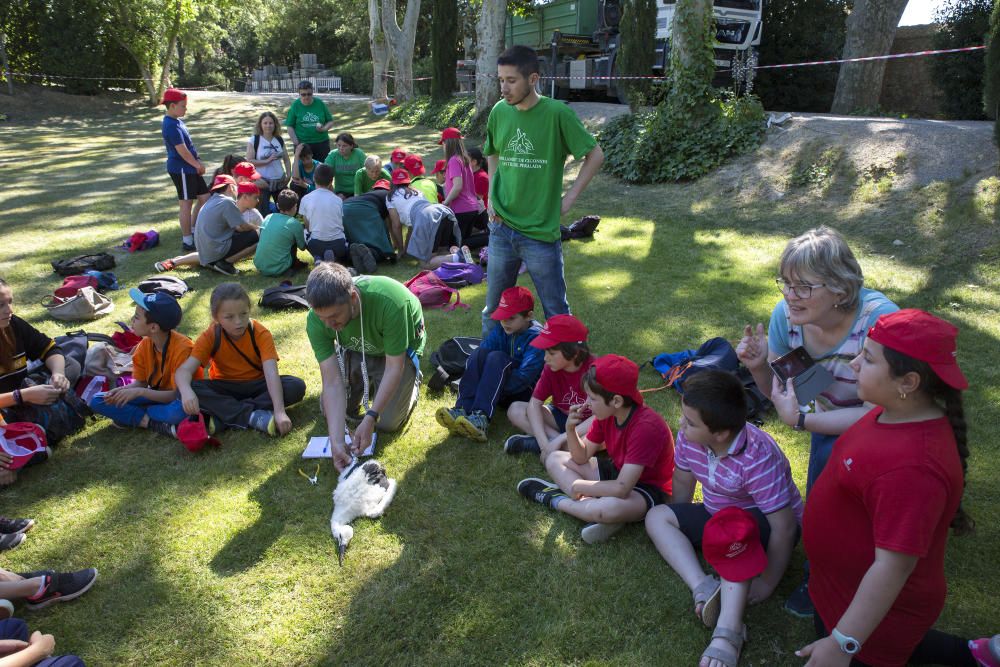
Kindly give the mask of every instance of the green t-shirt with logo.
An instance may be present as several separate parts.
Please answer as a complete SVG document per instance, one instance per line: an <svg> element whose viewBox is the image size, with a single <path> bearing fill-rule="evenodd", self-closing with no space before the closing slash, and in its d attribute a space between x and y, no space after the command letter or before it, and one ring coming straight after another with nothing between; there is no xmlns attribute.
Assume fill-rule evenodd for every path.
<svg viewBox="0 0 1000 667"><path fill-rule="evenodd" d="M345 349L362 351L362 320L365 353L378 356L393 356L403 354L409 349L419 356L423 353L426 339L422 308L418 299L401 283L386 276L363 276L355 278L355 285L361 295L361 313L349 322L339 334L340 341ZM307 315L306 332L317 361L322 362L334 354L337 332L326 326L311 309Z"/></svg>
<svg viewBox="0 0 1000 667"><path fill-rule="evenodd" d="M366 169L362 167L356 171L354 179L354 194L359 195L370 191L376 182L383 179L391 181L391 176L384 167L380 172L378 179L374 180L370 178Z"/></svg>
<svg viewBox="0 0 1000 667"><path fill-rule="evenodd" d="M314 97L312 103L308 106L304 106L299 98L293 101L286 117L285 126L293 129L299 142L306 143L317 143L329 139L329 133L325 131L321 132L317 131L315 127L316 123L326 124L332 120L332 115L323 101Z"/></svg>
<svg viewBox="0 0 1000 667"><path fill-rule="evenodd" d="M359 193L355 193L355 175L358 169L363 169L366 155L361 149L354 147L347 158L343 157L337 148L330 152L324 162L334 170L334 180L333 184L335 192L351 196Z"/></svg>
<svg viewBox="0 0 1000 667"><path fill-rule="evenodd" d="M260 229L260 236L254 256L254 265L261 274L271 276L280 275L292 267L291 248L305 249L304 227L300 220L282 213L271 213L264 219Z"/></svg>
<svg viewBox="0 0 1000 667"><path fill-rule="evenodd" d="M571 154L580 160L596 146L596 140L582 124L575 112L563 103L540 95L539 101L527 111L522 111L502 100L495 105L489 114L486 139L482 148L484 155L499 155L497 172L491 175L490 200L496 213L511 227L529 237L551 243L560 238L562 186L566 158Z"/></svg>
<svg viewBox="0 0 1000 667"><path fill-rule="evenodd" d="M435 204L439 203L437 185L435 181L427 177L416 177L411 182L410 187L421 193L430 202Z"/></svg>

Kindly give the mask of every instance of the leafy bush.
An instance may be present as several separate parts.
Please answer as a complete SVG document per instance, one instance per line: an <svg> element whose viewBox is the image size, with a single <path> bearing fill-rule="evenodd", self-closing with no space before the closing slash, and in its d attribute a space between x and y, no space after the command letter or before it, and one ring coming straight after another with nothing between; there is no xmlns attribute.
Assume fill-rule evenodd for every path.
<svg viewBox="0 0 1000 667"><path fill-rule="evenodd" d="M428 96L422 96L396 106L390 111L389 118L405 125L422 125L437 129L443 129L447 127L458 127L465 136L482 136L485 127L474 123L475 115L475 99L470 96L455 97L443 103L436 103Z"/></svg>
<svg viewBox="0 0 1000 667"><path fill-rule="evenodd" d="M347 62L331 69L335 74L341 78L342 91L350 93L371 95L371 91L373 71L373 66L371 60L367 60Z"/></svg>
<svg viewBox="0 0 1000 667"><path fill-rule="evenodd" d="M985 67L985 55L980 51L975 52L952 54L932 59L933 72L939 87L944 94L942 100L945 113L949 118L968 119L984 119L982 96ZM985 36L989 30L990 13L993 6L993 0L949 0L936 11L935 18L942 28L934 35L934 48L939 49L957 48L982 44Z"/></svg>

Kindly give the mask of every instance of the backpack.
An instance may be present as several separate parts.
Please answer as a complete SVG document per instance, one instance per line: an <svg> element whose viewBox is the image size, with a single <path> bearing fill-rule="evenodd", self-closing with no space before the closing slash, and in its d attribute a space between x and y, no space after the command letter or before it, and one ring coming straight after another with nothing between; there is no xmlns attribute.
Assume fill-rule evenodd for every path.
<svg viewBox="0 0 1000 667"><path fill-rule="evenodd" d="M159 242L159 234L154 230L150 230L146 232L135 232L123 243L121 247L127 250L131 253L138 251L146 250L157 246Z"/></svg>
<svg viewBox="0 0 1000 667"><path fill-rule="evenodd" d="M253 134L253 154L256 160L257 153L261 138L260 134ZM284 142L282 136L273 136L273 138L277 140L280 146L284 149Z"/></svg>
<svg viewBox="0 0 1000 667"><path fill-rule="evenodd" d="M746 396L747 406L747 421L751 422L758 426L762 426L764 416L773 409L773 404L768 396L763 393L757 385L750 370L741 364L735 373L738 379L742 382Z"/></svg>
<svg viewBox="0 0 1000 667"><path fill-rule="evenodd" d="M89 270L82 274L95 279L97 283L96 287L99 291L103 292L107 290L119 290L120 286L114 273L109 271L101 271Z"/></svg>
<svg viewBox="0 0 1000 667"><path fill-rule="evenodd" d="M161 275L149 277L141 281L137 287L143 293L163 292L172 296L177 299L181 298L192 289L185 281L175 276Z"/></svg>
<svg viewBox="0 0 1000 667"><path fill-rule="evenodd" d="M42 302L48 313L52 318L65 321L94 320L112 312L114 308L114 302L90 286L86 286L77 290L74 296L66 298L52 295L50 299Z"/></svg>
<svg viewBox="0 0 1000 667"><path fill-rule="evenodd" d="M441 308L445 310L453 310L459 306L468 309L468 305L461 302L459 291L447 285L432 271L425 269L404 283L404 284L418 299L423 307L436 308ZM452 295L455 295L455 304L450 304Z"/></svg>
<svg viewBox="0 0 1000 667"><path fill-rule="evenodd" d="M99 287L97 279L91 276L85 275L72 275L64 278L62 285L53 292L54 296L66 299L72 298L76 295L77 291L84 287L90 287L96 289Z"/></svg>
<svg viewBox="0 0 1000 667"><path fill-rule="evenodd" d="M579 239L592 237L600 221L600 216L594 215L588 215L577 220L567 227L565 226L560 226L561 240Z"/></svg>
<svg viewBox="0 0 1000 667"><path fill-rule="evenodd" d="M214 328L215 337L213 346L210 357L214 357L220 349L223 338L227 341L238 354L241 357L257 371L262 372L262 361L259 363L252 360L243 353L222 329L221 325L216 324ZM250 337L251 344L258 360L262 360L260 351L256 341L253 325L251 321L248 326L248 333Z"/></svg>
<svg viewBox="0 0 1000 667"><path fill-rule="evenodd" d="M98 253L96 254L83 255L63 260L56 260L51 262L54 271L62 276L80 275L90 270L103 271L108 271L116 266L115 258L111 255L107 253Z"/></svg>
<svg viewBox="0 0 1000 667"><path fill-rule="evenodd" d="M432 352L430 359L434 372L428 381L428 388L435 391L443 390L450 383L456 382L464 372L467 360L475 349L481 344L482 339L474 337L454 337L443 342L436 351Z"/></svg>
<svg viewBox="0 0 1000 667"><path fill-rule="evenodd" d="M683 395L683 385L685 380L698 372L709 369L720 370L735 373L740 365L734 349L728 341L720 337L716 337L705 342L696 350L688 350L677 353L665 353L658 355L651 362L668 386L673 386L677 392Z"/></svg>
<svg viewBox="0 0 1000 667"><path fill-rule="evenodd" d="M283 284L267 288L263 292L258 303L260 306L278 309L297 308L308 309L309 305L305 298L306 285Z"/></svg>
<svg viewBox="0 0 1000 667"><path fill-rule="evenodd" d="M87 332L82 330L68 331L66 335L54 337L54 341L62 350L64 357L71 358L77 362L82 370L86 361L86 354L90 342L102 342L114 345L114 341L111 337L104 334ZM29 374L33 373L44 365L42 361L34 361L29 364L28 369Z"/></svg>
<svg viewBox="0 0 1000 667"><path fill-rule="evenodd" d="M446 262L433 271L448 287L458 288L481 283L485 277L482 268L476 264L472 264L451 262Z"/></svg>

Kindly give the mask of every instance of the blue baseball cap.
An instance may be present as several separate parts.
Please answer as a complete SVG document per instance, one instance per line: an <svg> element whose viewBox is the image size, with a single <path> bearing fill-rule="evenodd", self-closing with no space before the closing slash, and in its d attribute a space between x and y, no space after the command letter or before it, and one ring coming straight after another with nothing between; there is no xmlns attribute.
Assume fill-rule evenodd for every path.
<svg viewBox="0 0 1000 667"><path fill-rule="evenodd" d="M176 299L167 293L159 292L145 293L136 288L130 288L129 294L133 301L147 313L147 321L158 324L162 330L174 330L182 320L182 311Z"/></svg>

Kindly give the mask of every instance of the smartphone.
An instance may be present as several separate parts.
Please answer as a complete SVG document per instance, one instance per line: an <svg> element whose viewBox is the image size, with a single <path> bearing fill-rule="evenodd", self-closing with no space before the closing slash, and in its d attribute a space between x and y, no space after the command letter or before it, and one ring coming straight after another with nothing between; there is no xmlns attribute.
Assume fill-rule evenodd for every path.
<svg viewBox="0 0 1000 667"><path fill-rule="evenodd" d="M801 345L771 362L770 366L783 385L792 378L795 391L800 406L807 406L828 386L835 380L831 372L814 360Z"/></svg>
<svg viewBox="0 0 1000 667"><path fill-rule="evenodd" d="M800 375L816 363L803 346L799 346L786 354L770 362L770 366L779 379L784 383L790 378L794 378Z"/></svg>

